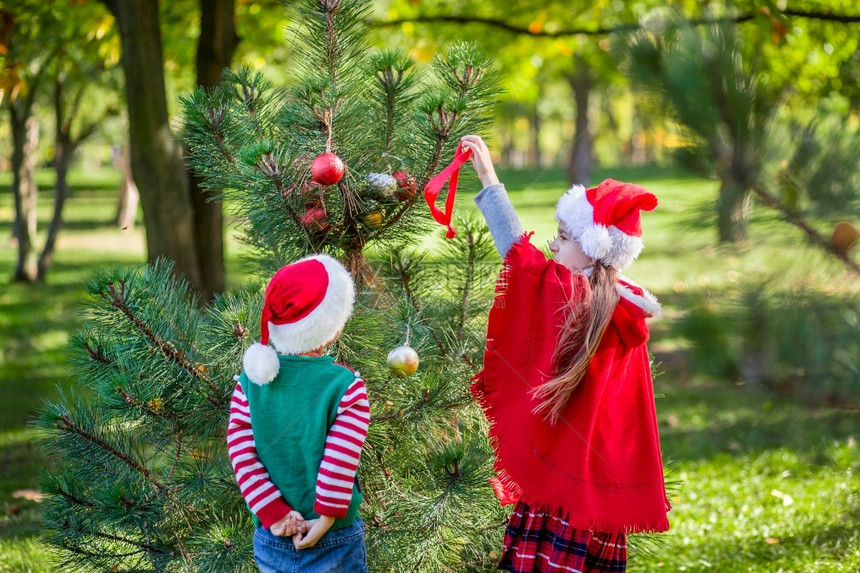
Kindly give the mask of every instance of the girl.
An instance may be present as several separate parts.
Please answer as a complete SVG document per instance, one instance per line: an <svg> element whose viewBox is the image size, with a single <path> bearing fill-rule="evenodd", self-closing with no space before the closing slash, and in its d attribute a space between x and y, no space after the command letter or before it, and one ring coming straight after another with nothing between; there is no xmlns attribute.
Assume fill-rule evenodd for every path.
<svg viewBox="0 0 860 573"><path fill-rule="evenodd" d="M618 273L642 251L640 212L655 209L657 198L638 186L609 180L590 190L575 185L559 200L557 208L558 234L550 245L550 261L530 243L531 233L524 234L503 185L499 183L486 145L479 136L469 135L462 138L462 146L472 152L471 159L484 188L474 199L484 215L504 263L488 325L484 369L471 387L488 417L499 477L493 484L503 503L517 502L507 525L500 569L516 572L576 571L625 572L627 557L626 532L667 531L669 503L666 497L649 360L645 319L661 312L655 297Z"/></svg>

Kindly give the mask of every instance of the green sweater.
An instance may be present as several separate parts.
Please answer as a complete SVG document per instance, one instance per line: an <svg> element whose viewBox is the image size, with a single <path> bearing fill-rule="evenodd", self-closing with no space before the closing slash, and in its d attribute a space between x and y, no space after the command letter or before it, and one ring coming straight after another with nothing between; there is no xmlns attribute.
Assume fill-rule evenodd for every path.
<svg viewBox="0 0 860 573"><path fill-rule="evenodd" d="M312 356L279 355L280 369L275 379L268 384L260 385L250 382L243 372L239 381L248 401L255 444L259 460L264 465L269 476L288 504L301 513L306 520L320 517L314 508L318 472L323 459L327 434L335 420L342 397L357 377L350 369L334 363L331 356ZM331 530L350 526L358 515L358 510L363 498L356 480L346 517L336 518ZM259 527L259 520L255 517L255 524Z"/></svg>

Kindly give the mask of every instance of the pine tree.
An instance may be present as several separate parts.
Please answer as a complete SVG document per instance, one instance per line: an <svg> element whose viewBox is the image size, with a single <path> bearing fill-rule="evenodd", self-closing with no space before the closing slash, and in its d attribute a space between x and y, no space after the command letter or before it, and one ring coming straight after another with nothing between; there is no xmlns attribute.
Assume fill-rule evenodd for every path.
<svg viewBox="0 0 860 573"><path fill-rule="evenodd" d="M763 61L755 46L746 40L733 22L718 20L697 28L685 20L678 11L666 10L649 30L641 31L615 45L627 74L639 88L656 95L664 108L677 121L688 144L683 150L719 177L718 221L720 241L744 240L754 198L776 212L782 219L803 231L808 241L844 263L852 273L860 275L860 264L851 255L851 248L860 235L845 219L858 212L859 198L857 165L860 155L857 124L845 121L844 111L835 111L833 102L825 102L814 109L791 101L794 84L775 85L762 70Z"/></svg>
<svg viewBox="0 0 860 573"><path fill-rule="evenodd" d="M432 61L433 76L421 82L410 58L402 51L390 50L371 54L363 40L368 9L367 2L300 1L299 24L294 32L299 80L290 90L278 89L248 67L227 71L221 88L213 91L200 90L183 99L187 140L193 152L191 162L212 189L233 189L231 195L248 225L245 240L254 247L253 263L269 269L300 253L326 251L339 256L352 271L363 277L366 249L376 243L417 236L428 219L413 207L424 184L452 154L461 135L481 129L498 86L488 72L489 61L474 44L458 44ZM335 185L322 185L311 177L312 160L322 153L334 153L345 163L344 177Z"/></svg>
<svg viewBox="0 0 860 573"><path fill-rule="evenodd" d="M459 237L433 252L414 244L429 232L426 211L416 208L417 190L451 157L461 134L481 131L496 90L489 60L470 44L456 44L420 72L401 51L371 52L363 39L367 1L303 0L297 4L295 43L300 73L290 89L278 88L248 67L226 71L220 88L183 97L184 133L192 152L192 165L212 189L221 189L243 222L243 240L253 248L247 262L259 281L242 292L220 296L205 310L168 263L102 270L87 287L90 298L78 333L72 337L75 388L46 407L41 417L45 449L55 461L42 486L48 495L45 525L63 571L253 571L251 518L238 490L226 455L225 432L229 401L244 349L258 338L263 283L278 266L319 250L338 256L356 276L359 290L355 313L333 351L339 360L359 369L368 386L373 418L360 469L370 566L373 571L494 570L506 516L487 483L493 469L485 419L468 392L469 379L480 369L485 324L499 263L487 230L475 220L461 220ZM418 374L404 378L393 377L384 363L387 351L406 342L422 356ZM346 166L343 178L335 185L318 184L310 174L314 158L325 152L336 154Z"/></svg>

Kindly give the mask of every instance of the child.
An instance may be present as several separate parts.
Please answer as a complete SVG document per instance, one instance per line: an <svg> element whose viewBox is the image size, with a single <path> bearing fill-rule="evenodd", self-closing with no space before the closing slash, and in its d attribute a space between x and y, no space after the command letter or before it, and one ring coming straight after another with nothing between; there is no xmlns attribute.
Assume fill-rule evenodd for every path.
<svg viewBox="0 0 860 573"><path fill-rule="evenodd" d="M261 343L252 344L243 357L243 371L233 393L227 435L229 455L239 487L255 519L254 557L263 573L300 570L304 572L325 571L362 572L367 570L363 523L357 514L362 498L355 476L369 421L369 407L365 386L358 373L336 363L322 351L338 338L353 309L356 288L348 272L338 261L326 255L315 255L281 268L272 278L266 291L261 320Z"/></svg>
<svg viewBox="0 0 860 573"><path fill-rule="evenodd" d="M642 250L640 212L654 210L657 199L637 185L608 180L590 190L575 185L557 202L558 236L550 243L551 261L530 243L531 233L525 235L504 188L496 176L485 142L473 134L462 139L484 188L475 200L486 219L505 264L489 319L484 367L472 388L488 418L499 478L492 481L501 501L516 504L507 525L500 569L517 572L579 571L624 572L627 566L627 532L664 531L670 527L648 354L646 317L659 315L660 307L652 295L619 274Z"/></svg>

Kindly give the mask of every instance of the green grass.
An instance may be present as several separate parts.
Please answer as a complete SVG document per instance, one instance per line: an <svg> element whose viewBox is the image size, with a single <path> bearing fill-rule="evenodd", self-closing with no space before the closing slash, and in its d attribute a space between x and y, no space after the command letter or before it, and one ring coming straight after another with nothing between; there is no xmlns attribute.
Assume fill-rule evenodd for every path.
<svg viewBox="0 0 860 573"><path fill-rule="evenodd" d="M659 209L643 218L646 249L628 274L656 293L666 307L664 317L652 322L652 346L665 371L656 381L663 450L677 484L672 489L671 532L661 537L664 545L653 554L633 554L629 571L860 571L860 459L855 442L860 438L860 415L855 411L809 407L733 381L711 380L699 373L684 352L685 342L671 326L693 299L739 290L744 283L770 280L788 291L806 289L816 293L857 292L857 286L840 265L805 244L799 232L780 222L764 209L756 209L748 245L739 248L717 247L712 210L718 183L663 169L633 168L598 172L594 179L608 177L640 183L660 197ZM131 263L145 259L142 227L125 231L110 226L119 179L115 171L73 173L74 193L67 203L67 225L62 231L53 269L45 285L9 284L16 255L10 241L13 208L8 173L0 173L0 392L0 571L49 571L47 550L39 544L38 503L11 497L15 491L34 488L44 462L32 443L34 432L27 426L44 400L55 397L55 384L67 384L66 335L75 328L83 287L97 265L116 262ZM536 230L536 244L546 244L555 233L554 204L566 187L561 169L500 172L526 228ZM244 278L236 258L242 250L231 231L228 253L229 284L238 285ZM41 173L40 229L44 232L50 212L50 173ZM471 199L478 187L474 179L465 178L455 212L463 214L474 210Z"/></svg>
<svg viewBox="0 0 860 573"><path fill-rule="evenodd" d="M657 400L663 452L679 484L672 489L671 531L665 536L666 548L654 556L634 555L630 571L721 571L791 572L857 571L860 566L860 531L855 527L860 515L860 462L856 442L860 425L856 412L808 408L750 388L699 381L681 385L668 373L657 379L657 390L666 396Z"/></svg>

